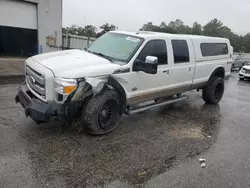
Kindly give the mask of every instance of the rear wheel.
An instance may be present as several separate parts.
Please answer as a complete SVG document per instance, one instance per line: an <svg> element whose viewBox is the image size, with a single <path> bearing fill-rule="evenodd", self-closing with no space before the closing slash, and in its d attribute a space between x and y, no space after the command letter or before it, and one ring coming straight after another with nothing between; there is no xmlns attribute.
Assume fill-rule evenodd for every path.
<svg viewBox="0 0 250 188"><path fill-rule="evenodd" d="M222 78L214 76L208 82L207 86L204 88L202 93L203 99L207 104L217 104L221 99L224 93L224 80Z"/></svg>
<svg viewBox="0 0 250 188"><path fill-rule="evenodd" d="M81 119L81 124L85 127L87 132L91 134L98 135L100 135L108 133L112 131L116 128L118 127L120 118L121 117L120 110L119 98L116 92L112 90L105 90L104 92L98 95L91 99L85 104L84 105L82 112Z"/></svg>

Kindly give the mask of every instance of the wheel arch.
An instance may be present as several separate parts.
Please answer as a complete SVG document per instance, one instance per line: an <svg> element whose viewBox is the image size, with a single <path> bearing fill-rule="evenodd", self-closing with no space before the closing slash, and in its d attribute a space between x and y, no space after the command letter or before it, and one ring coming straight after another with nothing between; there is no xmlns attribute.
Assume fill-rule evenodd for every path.
<svg viewBox="0 0 250 188"><path fill-rule="evenodd" d="M225 68L222 66L218 66L220 67L216 67L213 71L209 78L209 81L212 77L216 76L221 78L224 79L225 75Z"/></svg>
<svg viewBox="0 0 250 188"><path fill-rule="evenodd" d="M121 112L120 112L121 114L125 113L127 106L127 98L125 90L121 84L114 78L110 76L107 80L107 86L110 86L115 89L115 90L118 94L120 99L121 106L120 104L121 108Z"/></svg>

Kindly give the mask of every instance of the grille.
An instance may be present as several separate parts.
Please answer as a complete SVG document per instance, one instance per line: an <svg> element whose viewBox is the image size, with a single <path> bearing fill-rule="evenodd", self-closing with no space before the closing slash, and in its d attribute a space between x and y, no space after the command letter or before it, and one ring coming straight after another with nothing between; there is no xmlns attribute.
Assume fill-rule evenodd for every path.
<svg viewBox="0 0 250 188"><path fill-rule="evenodd" d="M45 79L44 75L43 75L36 71L31 68L32 67L26 66L26 81L29 87L33 90L39 95L43 98L45 99L46 98L45 85Z"/></svg>

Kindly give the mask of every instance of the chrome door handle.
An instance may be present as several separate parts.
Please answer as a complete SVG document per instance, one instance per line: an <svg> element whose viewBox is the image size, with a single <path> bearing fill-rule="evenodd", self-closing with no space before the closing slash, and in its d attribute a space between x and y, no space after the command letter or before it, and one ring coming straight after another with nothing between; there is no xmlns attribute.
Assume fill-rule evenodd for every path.
<svg viewBox="0 0 250 188"><path fill-rule="evenodd" d="M163 70L163 73L169 74L169 70Z"/></svg>

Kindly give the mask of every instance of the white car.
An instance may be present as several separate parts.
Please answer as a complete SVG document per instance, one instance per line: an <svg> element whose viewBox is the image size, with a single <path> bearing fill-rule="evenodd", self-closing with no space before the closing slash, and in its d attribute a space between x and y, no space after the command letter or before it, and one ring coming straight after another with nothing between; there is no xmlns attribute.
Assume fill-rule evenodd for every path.
<svg viewBox="0 0 250 188"><path fill-rule="evenodd" d="M26 116L30 117L38 123L57 120L64 120L70 122L73 120L77 120L79 124L85 127L86 131L92 134L99 135L107 133L115 129L119 124L120 117L124 114L136 113L154 107L168 104L182 100L187 99L187 96L180 94L190 90L199 89L203 90L202 96L205 102L211 104L217 104L222 98L224 91L224 78L229 76L232 63L232 48L228 39L201 36L185 35L178 35L161 33L145 32L131 32L113 31L107 33L99 38L94 42L85 50L73 50L56 52L39 55L34 56L26 60L26 83L21 86L15 99L18 102L24 107ZM152 101L149 105L148 101ZM147 104L143 105L145 101Z"/></svg>
<svg viewBox="0 0 250 188"><path fill-rule="evenodd" d="M240 80L244 80L246 78L250 78L250 61L247 61L241 68L239 72L239 78Z"/></svg>

